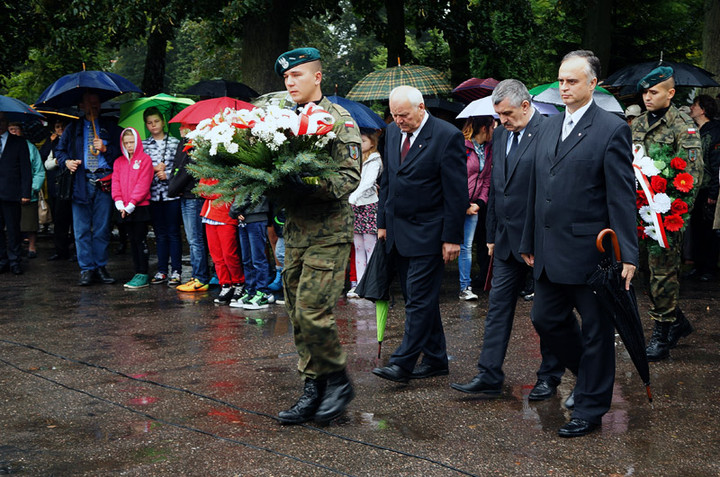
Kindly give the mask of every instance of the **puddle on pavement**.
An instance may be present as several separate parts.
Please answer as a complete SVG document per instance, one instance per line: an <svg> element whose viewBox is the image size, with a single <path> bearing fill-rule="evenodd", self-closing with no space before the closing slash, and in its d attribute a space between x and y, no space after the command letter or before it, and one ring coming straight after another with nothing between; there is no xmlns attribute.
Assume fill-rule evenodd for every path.
<svg viewBox="0 0 720 477"><path fill-rule="evenodd" d="M352 417L348 420L362 427L377 431L392 430L399 433L404 437L417 441L421 441L434 440L439 438L438 434L432 432L431 428L426 425L422 422L418 422L417 425L406 420L399 419L397 420L390 417L368 412L356 412L352 414L345 414Z"/></svg>

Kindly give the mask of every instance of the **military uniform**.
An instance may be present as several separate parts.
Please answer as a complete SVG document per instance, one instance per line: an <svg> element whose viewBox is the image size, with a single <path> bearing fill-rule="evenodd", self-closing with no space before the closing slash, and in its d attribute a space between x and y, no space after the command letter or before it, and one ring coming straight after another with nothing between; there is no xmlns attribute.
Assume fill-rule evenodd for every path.
<svg viewBox="0 0 720 477"><path fill-rule="evenodd" d="M305 377L313 379L346 369L346 355L341 346L332 309L341 295L353 237L353 213L348 200L349 194L356 189L360 179L360 132L350 114L343 108L323 98L319 106L329 112L335 120L334 131L337 136L330 145L332 158L339 166L338 173L320 183L312 193L285 207L287 216L284 231L286 246L285 264L283 274L287 309L293 324L295 343L299 355L298 370Z"/></svg>
<svg viewBox="0 0 720 477"><path fill-rule="evenodd" d="M676 154L681 154L687 158L687 167L685 171L693 176L695 186L692 190L693 203L703 177L703 165L700 136L691 118L671 105L663 117L656 121L653 125L649 125L647 111L632 123L632 136L634 144L643 144L647 152L652 143L668 144ZM659 255L649 254L647 258L650 273L649 288L652 305L648 314L655 320L662 322L675 322L679 296L679 282L678 278L681 262L682 240L682 232L666 232L672 236L673 249L663 249ZM647 251L643 246L642 253L647 255Z"/></svg>

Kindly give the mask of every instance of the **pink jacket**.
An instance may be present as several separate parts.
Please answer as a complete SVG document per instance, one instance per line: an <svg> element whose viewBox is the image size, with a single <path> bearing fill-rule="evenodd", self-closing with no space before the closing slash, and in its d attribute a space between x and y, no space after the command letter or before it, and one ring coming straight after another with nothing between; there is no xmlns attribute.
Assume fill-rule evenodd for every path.
<svg viewBox="0 0 720 477"><path fill-rule="evenodd" d="M137 131L133 128L126 128L123 132L131 130L135 137L135 150L132 158L128 157L128 152L122 143L122 133L121 137L121 148L123 155L115 160L113 168L112 185L112 197L114 201L121 201L126 205L133 203L136 207L149 205L150 197L150 188L154 175L153 165L151 157L144 153L142 142Z"/></svg>
<svg viewBox="0 0 720 477"><path fill-rule="evenodd" d="M466 139L465 144L467 156L468 188L470 203L476 203L479 199L487 204L490 186L492 162L492 144L489 140L483 146L485 153L485 162L483 170L479 172L479 159L475 150L472 142Z"/></svg>

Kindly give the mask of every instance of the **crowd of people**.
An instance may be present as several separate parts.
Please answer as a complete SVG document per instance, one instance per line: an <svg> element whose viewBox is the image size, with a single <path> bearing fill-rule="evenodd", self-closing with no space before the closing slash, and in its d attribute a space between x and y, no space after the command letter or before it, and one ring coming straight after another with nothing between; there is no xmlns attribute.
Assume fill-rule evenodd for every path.
<svg viewBox="0 0 720 477"><path fill-rule="evenodd" d="M213 185L214 178L197 179L186 169L193 159L186 141L169 136L165 116L154 107L144 111L147 140L134 128L119 129L114 122L100 115L100 97L88 90L79 105L83 117L70 121L59 119L40 150L22 138L22 124L8 123L0 112L0 261L0 271L21 274L21 234L28 236L27 259L37 258L38 199L48 204L54 221L54 253L48 260L77 259L80 286L116 283L107 268L112 227L129 239L134 275L123 286L130 290L168 283L182 293L206 292L214 279L220 288L214 303L252 310L284 303L292 322L303 392L297 402L278 416L283 423L328 422L341 414L355 395L332 311L350 277L349 298L360 298L356 288L375 249L381 246L398 278L406 306L403 340L385 365L372 370L378 377L399 383L449 374L439 297L445 263L458 259L459 300L478 300L472 277L473 244L481 286L492 261L492 278L478 373L469 382L450 384L458 392L498 396L505 378L502 368L510 337L517 299L532 272L532 322L540 337L541 361L529 400L538 401L552 398L567 368L577 379L566 406L573 409L571 420L558 431L561 437L578 437L594 431L610 407L615 369L614 331L586 280L602 258L594 239L603 228L612 228L618 237L624 284L628 288L641 262L649 267L650 316L655 324L646 352L650 361L666 359L679 340L694 330L679 306L679 281L684 242L682 229L668 230L667 247L649 254L636 218L643 199L637 188L633 145L668 144L695 186L685 211L691 213L691 237L687 247L696 267L688 274L705 281L715 279L718 259L720 135L717 103L710 96L698 95L686 115L671 103L676 90L671 67L653 69L638 85L646 111L635 104L627 109L625 120L600 108L591 98L600 74L599 60L589 51L570 52L559 65L558 80L566 113L545 117L534 109L526 85L515 79L502 80L491 93L496 116L469 117L461 129L428 113L421 92L410 86L397 87L388 95L391 122L384 131L360 129L346 110L328 100L322 93L322 62L316 48L302 48L283 53L274 65L298 111L313 102L334 116L336 134L329 147L338 172L314 184L298 181L302 197L280 209L268 200L227 203L215 195L197 196L198 184ZM183 281L181 223L190 253L191 275ZM153 226L157 270L150 271L148 230ZM183 136L194 126L182 124ZM47 181L47 198L41 195Z"/></svg>

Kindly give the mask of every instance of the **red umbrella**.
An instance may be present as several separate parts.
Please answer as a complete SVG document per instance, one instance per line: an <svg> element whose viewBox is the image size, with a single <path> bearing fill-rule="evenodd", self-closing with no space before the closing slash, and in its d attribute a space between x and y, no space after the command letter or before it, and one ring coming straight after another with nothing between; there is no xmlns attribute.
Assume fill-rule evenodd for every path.
<svg viewBox="0 0 720 477"><path fill-rule="evenodd" d="M452 96L466 103L470 103L474 100L482 98L490 95L495 87L500 82L492 78L481 79L479 78L470 78L462 83L452 90Z"/></svg>
<svg viewBox="0 0 720 477"><path fill-rule="evenodd" d="M246 109L250 110L256 107L249 103L229 97L220 97L199 101L184 109L168 122L174 123L199 124L202 120L213 117L218 113L223 111L227 108L237 109Z"/></svg>

